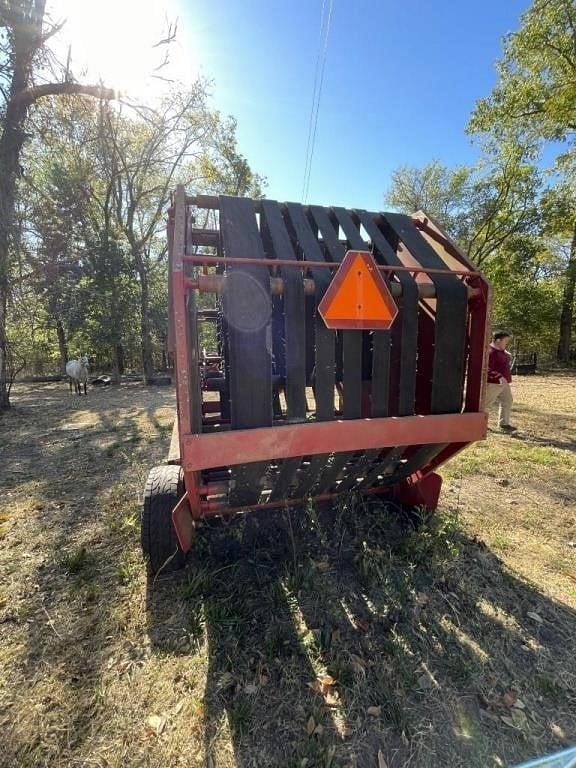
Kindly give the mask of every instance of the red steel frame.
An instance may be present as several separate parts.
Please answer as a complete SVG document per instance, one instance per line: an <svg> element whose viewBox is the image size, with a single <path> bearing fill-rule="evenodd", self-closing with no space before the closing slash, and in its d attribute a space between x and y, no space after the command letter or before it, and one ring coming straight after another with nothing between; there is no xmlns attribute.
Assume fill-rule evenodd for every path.
<svg viewBox="0 0 576 768"><path fill-rule="evenodd" d="M186 491L173 513L173 519L182 548L186 551L191 547L193 519L239 511L214 500L202 499L202 495L217 494L218 488L211 489L201 484L201 472L207 469L268 460L331 453L336 445L343 451L378 449L395 446L446 444L445 448L424 467L415 472L396 489L401 501L435 507L442 479L433 471L469 444L486 437L487 417L483 410L487 359L491 291L489 283L474 267L454 242L447 238L430 218L421 212L413 215L413 221L432 246L456 260L463 269L432 270L419 267L378 267L383 272L404 272L428 274L446 271L461 276L473 290L469 299L468 366L463 414L396 417L296 424L245 430L233 430L219 433L195 434L193 428L193 408L200 408L201 393L192 391L191 370L191 343L187 312L187 295L194 283L185 275L185 264L259 263L275 268L279 263L272 259L233 259L201 255L193 256L186 254L186 195L183 187L178 186L168 224L169 260L169 351L174 355L177 395L177 410L181 463ZM340 265L327 262L282 261L282 267L291 266L302 269L312 266L335 269ZM276 502L256 505L250 508L267 508L280 506ZM390 488L374 488L366 493L390 492ZM302 503L301 499L292 499L284 504L292 506ZM332 498L335 494L323 494L319 500Z"/></svg>

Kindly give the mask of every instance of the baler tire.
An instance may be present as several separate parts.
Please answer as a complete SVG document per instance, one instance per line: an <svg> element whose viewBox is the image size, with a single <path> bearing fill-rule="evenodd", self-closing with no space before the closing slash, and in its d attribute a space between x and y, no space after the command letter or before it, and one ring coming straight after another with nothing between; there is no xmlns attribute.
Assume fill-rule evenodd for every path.
<svg viewBox="0 0 576 768"><path fill-rule="evenodd" d="M172 512L185 491L180 466L176 465L154 466L149 473L145 487L141 523L141 545L151 571L154 575L161 571L165 573L173 572L184 567L187 555L180 548L172 520Z"/></svg>

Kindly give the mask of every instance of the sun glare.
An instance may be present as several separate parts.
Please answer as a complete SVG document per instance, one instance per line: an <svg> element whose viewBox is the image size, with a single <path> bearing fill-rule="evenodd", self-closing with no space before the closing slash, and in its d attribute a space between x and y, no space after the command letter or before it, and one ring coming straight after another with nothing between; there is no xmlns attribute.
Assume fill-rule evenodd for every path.
<svg viewBox="0 0 576 768"><path fill-rule="evenodd" d="M168 46L159 44L167 35L169 24L174 25L177 20L176 0L100 0L96 3L89 0L51 0L48 4L50 19L54 24L65 19L65 25L54 41L53 49L61 60L66 60L70 45L72 70L76 77L96 82L100 80L129 98L149 101L166 88L166 80L190 81L196 77L197 69L182 39L183 31L179 30L176 40ZM164 63L166 54L170 57L168 63Z"/></svg>

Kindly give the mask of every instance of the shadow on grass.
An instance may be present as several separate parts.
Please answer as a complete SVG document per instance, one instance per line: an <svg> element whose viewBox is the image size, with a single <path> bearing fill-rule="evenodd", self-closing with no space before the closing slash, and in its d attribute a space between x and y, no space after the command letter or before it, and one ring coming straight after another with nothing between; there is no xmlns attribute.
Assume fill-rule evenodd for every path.
<svg viewBox="0 0 576 768"><path fill-rule="evenodd" d="M14 595L0 606L0 632L4 638L4 651L11 650L3 673L10 675L9 688L0 682L4 710L0 719L5 726L0 758L0 766L70 765L83 762L94 735L94 723L104 716L103 680L112 654L125 654L129 665L131 649L123 647L121 634L123 617L129 606L126 585L132 563L125 558L130 553L139 509L134 488L134 467L127 453L109 452L101 447L103 438L116 442L118 430L130 443L139 432L139 414L115 419L104 409L128 406L136 393L89 392L88 397L77 397L58 387L39 386L19 391L16 407L4 416L4 472L0 480L0 497L7 501L5 517L11 516L17 503L20 507L16 536L6 541L2 572ZM87 426L75 429L78 411L86 414ZM137 574L141 570L140 558L133 565ZM155 447L157 454L164 454L164 446ZM165 400L156 396L159 408Z"/></svg>
<svg viewBox="0 0 576 768"><path fill-rule="evenodd" d="M157 580L149 595L149 634L157 651L192 654L207 647L208 669L204 699L205 766L324 768L328 766L378 766L379 751L389 766L503 766L556 749L576 738L575 650L576 615L515 576L482 542L465 537L449 515L442 514L416 531L393 508L375 504L359 504L350 499L334 507L249 515L203 525L188 569L175 578ZM189 633L190 643L186 650L174 650L167 639L176 631ZM225 760L231 742L235 758Z"/></svg>

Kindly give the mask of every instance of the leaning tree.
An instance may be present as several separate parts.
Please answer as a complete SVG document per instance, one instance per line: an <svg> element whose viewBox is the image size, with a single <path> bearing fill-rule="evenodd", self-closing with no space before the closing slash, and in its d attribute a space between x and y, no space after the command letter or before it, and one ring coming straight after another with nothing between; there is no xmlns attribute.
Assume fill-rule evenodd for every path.
<svg viewBox="0 0 576 768"><path fill-rule="evenodd" d="M75 81L67 66L57 66L49 50L49 41L62 26L48 23L45 10L46 0L0 0L0 410L9 408L9 348L7 336L7 313L10 294L10 267L16 244L15 211L19 176L21 176L21 153L25 142L29 137L27 120L32 106L44 97L79 93L106 99L113 98L113 92L100 86L82 84ZM50 76L56 70L57 77Z"/></svg>

